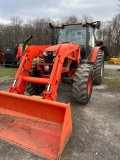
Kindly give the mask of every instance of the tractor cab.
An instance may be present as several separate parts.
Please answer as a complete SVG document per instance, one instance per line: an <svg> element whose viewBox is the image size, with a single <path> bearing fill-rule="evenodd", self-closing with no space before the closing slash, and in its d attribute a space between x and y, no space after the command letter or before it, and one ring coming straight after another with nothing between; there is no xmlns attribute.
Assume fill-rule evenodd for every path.
<svg viewBox="0 0 120 160"><path fill-rule="evenodd" d="M91 49L95 47L95 36L94 31L95 33L95 28L98 28L98 30L100 26L100 22L98 20L97 22L89 23L80 23L64 25L60 28L57 39L57 44L61 43L72 42L74 44L79 44L81 48L81 55L82 59L87 59L88 56L91 50Z"/></svg>

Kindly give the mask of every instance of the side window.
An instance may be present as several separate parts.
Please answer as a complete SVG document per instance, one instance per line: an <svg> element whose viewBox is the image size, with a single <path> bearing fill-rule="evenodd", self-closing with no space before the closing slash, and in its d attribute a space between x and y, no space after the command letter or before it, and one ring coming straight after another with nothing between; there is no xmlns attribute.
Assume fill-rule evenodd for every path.
<svg viewBox="0 0 120 160"><path fill-rule="evenodd" d="M93 47L91 48L95 47L95 42L94 33L94 29L91 27L89 27L90 37L89 43L90 47Z"/></svg>

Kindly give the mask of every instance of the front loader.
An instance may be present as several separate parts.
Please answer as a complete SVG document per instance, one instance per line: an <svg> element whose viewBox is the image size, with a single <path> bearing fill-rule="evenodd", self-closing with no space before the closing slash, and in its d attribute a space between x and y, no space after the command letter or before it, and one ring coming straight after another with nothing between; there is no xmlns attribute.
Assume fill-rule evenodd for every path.
<svg viewBox="0 0 120 160"><path fill-rule="evenodd" d="M91 96L94 77L93 79L95 64L98 58L99 59L102 53L100 50L100 47L91 47L87 48L90 38L88 34L89 27L94 28L98 26L98 22L88 24L90 23L80 23L68 25L64 25L60 27L59 33L55 43L55 45L38 46L32 45L26 48L12 86L10 86L9 92L0 91L0 138L1 138L26 149L46 159L60 159L62 153L71 135L72 131L72 121L71 116L70 103L66 104L60 102L56 102L57 96L57 92L58 86L60 82L66 82L71 83L72 87L72 93L73 97L78 103L85 104L89 102ZM99 78L94 81L101 84L101 80L103 67L100 66L99 72ZM37 63L33 62L34 58L37 58ZM31 96L26 95L26 91ZM100 60L102 65L103 65L102 60ZM23 51L25 47L23 44ZM52 25L52 31L54 28ZM76 38L73 41L72 38ZM42 96L40 95L42 92Z"/></svg>

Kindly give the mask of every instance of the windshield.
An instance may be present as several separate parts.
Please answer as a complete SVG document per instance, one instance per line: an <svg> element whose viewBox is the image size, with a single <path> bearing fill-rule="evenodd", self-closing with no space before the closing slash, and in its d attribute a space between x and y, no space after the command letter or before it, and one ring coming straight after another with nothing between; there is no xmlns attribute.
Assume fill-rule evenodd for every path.
<svg viewBox="0 0 120 160"><path fill-rule="evenodd" d="M82 46L86 47L86 27L84 27L81 25L72 25L68 26L64 26L64 28L62 29L60 29L58 39L58 43L67 42L72 42L74 44L80 44Z"/></svg>

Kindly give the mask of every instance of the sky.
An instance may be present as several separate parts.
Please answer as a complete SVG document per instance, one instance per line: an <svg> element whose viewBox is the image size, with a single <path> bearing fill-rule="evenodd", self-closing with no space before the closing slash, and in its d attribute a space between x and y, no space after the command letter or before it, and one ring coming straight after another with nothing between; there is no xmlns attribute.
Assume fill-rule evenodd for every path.
<svg viewBox="0 0 120 160"><path fill-rule="evenodd" d="M84 15L88 15L92 16L94 20L108 20L115 16L118 12L118 8L117 4L119 3L118 0L0 0L0 23L4 23L6 24L10 22L11 17L17 16L21 18L22 18L24 23L28 21L27 20L31 19L40 18L50 18L56 21L68 16L74 15L80 18Z"/></svg>

